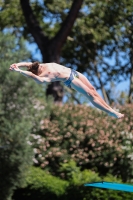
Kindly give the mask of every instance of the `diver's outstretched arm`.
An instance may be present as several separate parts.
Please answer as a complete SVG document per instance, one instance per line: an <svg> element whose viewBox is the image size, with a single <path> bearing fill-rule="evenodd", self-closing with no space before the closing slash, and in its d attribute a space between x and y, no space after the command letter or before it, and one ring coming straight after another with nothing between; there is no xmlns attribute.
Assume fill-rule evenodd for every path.
<svg viewBox="0 0 133 200"><path fill-rule="evenodd" d="M18 72L27 77L31 78L37 82L37 83L42 84L40 83L45 83L48 82L46 83L50 82L50 79L47 77L40 77L32 73L32 72L19 69L19 67L18 66L14 64L15 65L11 65L9 69L12 71L14 71Z"/></svg>
<svg viewBox="0 0 133 200"><path fill-rule="evenodd" d="M16 65L18 67L27 67L31 65L33 63L31 62L18 62L20 63L15 63L10 66L10 67Z"/></svg>

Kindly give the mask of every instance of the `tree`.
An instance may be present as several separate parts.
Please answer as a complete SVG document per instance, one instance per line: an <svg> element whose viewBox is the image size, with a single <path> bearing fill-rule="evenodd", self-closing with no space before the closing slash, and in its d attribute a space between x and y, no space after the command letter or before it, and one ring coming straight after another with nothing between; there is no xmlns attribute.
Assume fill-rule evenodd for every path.
<svg viewBox="0 0 133 200"><path fill-rule="evenodd" d="M131 103L132 89L132 61L133 57L132 50L133 49L132 44L132 18L133 14L132 9L132 1L128 1L128 2L124 0L120 1L109 1L103 0L99 1L95 0L90 3L86 0L85 2L86 6L86 12L77 19L77 22L73 29L67 42L63 50L62 54L64 59L63 60L64 64L69 63L69 67L76 67L80 71L86 74L86 75L96 88L102 90L103 96L106 101L111 103L114 99L112 97L110 87L110 82L114 82L116 84L124 80L130 80L130 85L128 98ZM71 57L70 58L69 51L70 48ZM82 25L82 29L80 28Z"/></svg>
<svg viewBox="0 0 133 200"><path fill-rule="evenodd" d="M98 21L104 22L104 26L107 27L108 31L108 36L112 36L109 39L108 37L102 51L100 49L100 52L101 58L99 63L101 67L107 71L107 75L105 81L113 80L116 84L124 80L130 80L129 92L128 97L128 101L129 103L133 102L132 98L133 98L133 65L133 53L132 55L133 49L133 41L132 37L133 33L133 9L132 11L133 2L131 1L121 0L123 1L109 1L111 2L102 1L98 4L96 5L95 10L99 13L99 17ZM108 58L112 58L113 61L114 59L114 63L110 64L107 60ZM108 92L111 96L110 92L112 92L108 88ZM103 58L106 57L107 59ZM101 9L102 6L102 11Z"/></svg>
<svg viewBox="0 0 133 200"><path fill-rule="evenodd" d="M31 42L36 42L43 56L44 62L48 62L59 61L67 66L74 68L85 74L97 89L101 89L105 100L109 102L115 101L111 97L110 85L108 84L113 80L116 84L125 79L129 79L132 84L132 17L132 0L127 1L123 0L122 1L118 0L117 2L113 0L108 2L104 0L99 1L95 0L91 1L85 0L82 3L82 9L76 11L78 14L72 29L64 24L70 21L68 20L75 8L72 5L78 5L79 1L75 1L71 4L71 1L51 0L45 0L45 2L35 1L30 2L27 0L21 2L23 10L24 16L23 16L21 7L18 1L6 1L1 4L2 9L0 23L1 21L1 31L6 27L14 27L13 31L19 38L22 34ZM56 101L61 100L63 93L62 86L59 93L58 87L55 87L54 97ZM61 43L63 43L62 37L66 34L68 30L70 31L61 48ZM129 91L129 98L131 102L132 88ZM51 93L51 89L50 85L47 94ZM68 29L64 33L63 28ZM32 28L34 23L36 29ZM44 38L45 43L41 42ZM15 21L12 19L14 18L18 19ZM31 18L33 23L31 25ZM45 48L47 45L47 52ZM11 19L10 16L14 16Z"/></svg>
<svg viewBox="0 0 133 200"><path fill-rule="evenodd" d="M48 38L38 22L33 12L29 3L29 0L23 1L24 0L20 0L20 1L22 8L26 21L29 31L32 35L40 50L42 54L43 58L43 62L55 62L59 63L59 59L61 50L72 28L77 16L78 12L81 7L83 0L74 0L73 2L70 10L69 13L66 18L61 25L54 37L50 38ZM63 91L61 85L57 82L55 83L51 83L48 88L47 91L47 95L52 94L54 95L54 100L58 102L62 101L63 93ZM46 3L47 5L47 0Z"/></svg>
<svg viewBox="0 0 133 200"><path fill-rule="evenodd" d="M77 16L83 2L83 0L73 0L72 5L69 1L68 7L69 11L70 12L66 11L67 7L65 2L60 0L56 1L53 0L49 2L50 1L45 1L45 5L40 5L39 1L34 2L30 4L29 0L25 0L25 1L20 0L20 2L25 20L24 31L27 34L31 34L39 48L41 52L43 58L43 62L55 62L59 63L59 61L61 50L72 28ZM60 4L63 9L62 16L58 18L60 18L62 23L58 23L58 31L56 27L56 34L54 30L50 35L46 32L45 28L47 24L42 22L44 21L46 17L47 19L46 12L48 16L49 14L54 15L58 15L58 4ZM54 98L54 100L58 102L62 101L63 93L63 89L59 82L55 82L57 83L52 83L48 88L46 93L48 94L46 95L53 94ZM5 2L3 8L3 12L5 8L6 10L9 3L10 2L6 1ZM13 0L10 4L10 5L14 5ZM40 22L37 18L41 18ZM36 13L40 15L37 17ZM52 21L52 26L54 26L53 22ZM57 7L57 10L54 8ZM17 6L19 7L18 3ZM3 26L3 21L2 24ZM18 23L17 26L18 28Z"/></svg>
<svg viewBox="0 0 133 200"><path fill-rule="evenodd" d="M0 198L3 200L11 199L13 191L16 187L21 186L24 182L24 177L28 168L28 166L32 164L32 158L33 154L30 146L29 139L30 131L34 132L33 129L38 127L37 124L40 119L40 110L33 108L33 104L35 106L37 101L36 97L41 95L41 91L37 85L32 82L27 82L25 77L22 77L18 74L9 71L9 65L19 60L26 59L31 55L25 48L23 40L19 41L13 36L9 34L5 34L0 33Z"/></svg>
<svg viewBox="0 0 133 200"><path fill-rule="evenodd" d="M111 102L113 99L109 98L110 90L108 86L107 87L107 82L112 80L112 74L115 82L117 78L119 82L127 73L130 78L131 86L129 92L129 98L131 103L132 89L132 32L132 11L131 9L132 5L132 1L127 3L125 0L116 2L112 1L108 3L104 0L100 1L94 0L93 2L85 1L86 8L86 12L80 12L80 18L78 18L73 29L73 33L74 43L74 48L78 54L73 51L72 50L73 56L70 56L70 46L65 52L71 60L74 60L71 65L76 65L79 70L84 72L88 71L86 70L93 72L89 74L97 89L102 89L102 91L104 98L107 102ZM51 49L56 47L56 52L55 50L49 51L43 54L42 50L42 55L47 55L47 59L50 57L46 54L51 54L52 51L53 60L57 62L59 61L60 50L64 46L60 44L64 34L64 40L65 42L68 35L67 32L68 30L71 36L70 30L67 26L67 20L71 14L74 9L74 1L70 11L70 12L66 19L58 29L55 37L52 37L52 44L56 44ZM121 54L124 53L123 48L125 52L131 51L129 59L131 61L126 64L121 64ZM25 7L28 8L28 4L24 3L22 0L21 3L23 10L28 26L30 30L34 30L30 23L30 22L26 16L26 11ZM109 58L114 56L112 55L116 54L115 63L116 66L112 66L107 62L105 60L105 56ZM49 6L48 2L46 0L46 5L48 10L53 14L59 14L59 12ZM53 1L52 1L53 5L58 5ZM49 46L51 46L51 42L48 42ZM127 66L127 71L123 69ZM98 80L98 84L95 78L96 76ZM124 26L125 31L121 30ZM128 50L124 49L127 45ZM63 22L63 17L58 17L61 18ZM122 20L126 18L126 21ZM66 29L62 28L66 26ZM127 40L123 39L127 37ZM29 16L28 13L27 11L27 16ZM89 57L91 58L86 58L86 56ZM76 5L78 4L76 0ZM125 7L127 9L124 11ZM36 41L37 45L39 43ZM51 87L47 90L49 91ZM131 32L129 35L128 32ZM66 59L66 56L63 57ZM58 23L56 23L56 27ZM80 4L81 7L81 1ZM47 39L44 40L47 41ZM68 64L69 63L67 59Z"/></svg>

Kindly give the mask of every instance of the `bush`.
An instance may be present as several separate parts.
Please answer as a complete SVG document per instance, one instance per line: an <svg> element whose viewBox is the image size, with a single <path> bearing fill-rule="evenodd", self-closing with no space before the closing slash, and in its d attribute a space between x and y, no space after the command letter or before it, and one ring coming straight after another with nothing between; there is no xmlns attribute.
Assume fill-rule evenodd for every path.
<svg viewBox="0 0 133 200"><path fill-rule="evenodd" d="M125 198L127 200L133 200L132 193L121 192L119 191L108 190L89 187L84 187L84 183L90 182L101 181L101 179L106 181L113 182L122 182L111 175L105 176L107 177L102 178L96 173L89 170L87 170L81 171L79 167L76 166L75 162L71 161L70 163L64 164L62 166L60 170L64 173L66 174L67 180L62 180L47 173L49 172L42 170L38 168L32 167L28 176L26 180L27 184L27 187L19 189L14 193L13 199L16 200L41 200L45 199L50 200L74 200L72 199L79 200L110 200L114 199L117 200L121 200Z"/></svg>
<svg viewBox="0 0 133 200"><path fill-rule="evenodd" d="M28 175L26 179L27 187L19 189L16 191L13 197L13 199L17 200L30 200L28 199L37 200L48 199L52 200L53 199L55 200L60 198L60 196L64 195L67 187L68 187L68 182L59 178L55 177L51 175L47 172L42 170L42 169L34 167L31 167Z"/></svg>
<svg viewBox="0 0 133 200"><path fill-rule="evenodd" d="M85 170L81 171L80 168L81 167L77 167L75 162L71 161L69 163L63 164L62 165L60 169L61 172L64 173L69 182L69 186L67 189L67 195L62 199L71 200L75 199L78 200L110 200L114 199L117 200L121 200L125 198L126 200L133 199L131 193L129 193L117 191L102 189L95 188L91 187L84 187L85 182L86 183L102 181L104 180L104 181L121 183L122 181L109 174L105 177L100 177L99 174L89 170Z"/></svg>
<svg viewBox="0 0 133 200"><path fill-rule="evenodd" d="M53 106L49 117L42 120L41 126L41 130L37 134L33 134L32 137L33 137L32 141L36 159L35 165L42 166L40 167L50 170L54 174L58 174L59 162L66 162L71 159L75 160L82 169L91 169L97 172L101 175L105 175L108 173L121 177L125 181L133 177L133 164L132 160L133 156L132 151L133 142L132 137L132 127L133 115L132 108L133 110L133 105L127 105L121 108L121 112L127 116L123 119L117 119L109 117L100 111L84 105L67 105L62 106Z"/></svg>

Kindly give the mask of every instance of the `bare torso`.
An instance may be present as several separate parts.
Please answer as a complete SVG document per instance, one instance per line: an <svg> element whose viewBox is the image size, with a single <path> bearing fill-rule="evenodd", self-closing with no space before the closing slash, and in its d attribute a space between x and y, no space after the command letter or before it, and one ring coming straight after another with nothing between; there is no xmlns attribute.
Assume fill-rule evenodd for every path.
<svg viewBox="0 0 133 200"><path fill-rule="evenodd" d="M40 64L40 72L41 72L39 76L41 77L45 77L50 79L51 82L58 81L65 81L69 78L71 69L63 66L63 65L58 64L54 63L44 63L46 64L42 63L44 64Z"/></svg>

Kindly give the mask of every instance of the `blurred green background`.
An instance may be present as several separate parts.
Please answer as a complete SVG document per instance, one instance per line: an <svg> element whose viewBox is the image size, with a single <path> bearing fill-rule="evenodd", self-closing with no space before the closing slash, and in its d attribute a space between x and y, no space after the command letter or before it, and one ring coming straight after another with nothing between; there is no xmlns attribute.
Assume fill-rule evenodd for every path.
<svg viewBox="0 0 133 200"><path fill-rule="evenodd" d="M107 181L132 184L133 178L133 96L133 0L121 0L116 1L112 0L95 0L91 1L87 0L10 0L0 0L0 200L57 200L69 200L73 199L78 200L112 200L133 199L132 193L84 187L84 183L103 180ZM104 113L97 109L92 107L86 98L76 92L65 87L59 82L43 86L37 85L34 81L13 72L9 71L9 67L12 63L26 61L34 61L36 60L43 62L56 62L77 70L85 75L109 105L125 114L125 118L119 120L109 117Z"/></svg>

